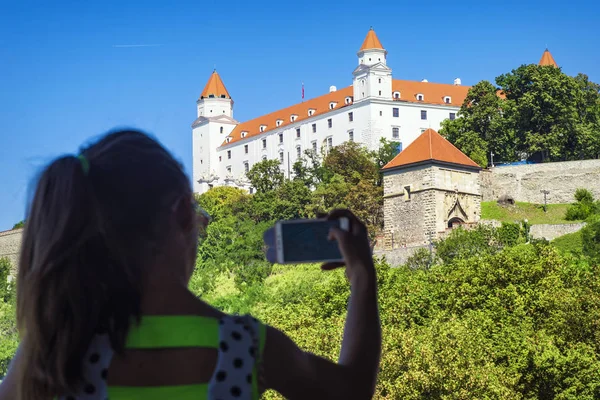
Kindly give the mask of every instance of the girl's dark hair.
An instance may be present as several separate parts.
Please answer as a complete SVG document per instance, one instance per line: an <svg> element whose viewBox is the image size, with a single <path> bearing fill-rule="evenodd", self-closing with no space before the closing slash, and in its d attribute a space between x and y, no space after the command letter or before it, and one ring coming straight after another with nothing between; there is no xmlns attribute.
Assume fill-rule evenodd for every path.
<svg viewBox="0 0 600 400"><path fill-rule="evenodd" d="M82 361L94 333L101 329L108 333L113 347L117 352L123 351L130 323L139 321L144 264L159 248L165 235L168 214L173 203L183 195L191 192L188 180L180 164L155 140L139 131L118 131L106 135L94 144L80 151L83 159L73 156L64 156L53 161L41 174L28 210L19 266L17 289L17 321L22 337L23 362L20 366L20 397L27 400L51 398L69 392L77 391L82 383Z"/></svg>

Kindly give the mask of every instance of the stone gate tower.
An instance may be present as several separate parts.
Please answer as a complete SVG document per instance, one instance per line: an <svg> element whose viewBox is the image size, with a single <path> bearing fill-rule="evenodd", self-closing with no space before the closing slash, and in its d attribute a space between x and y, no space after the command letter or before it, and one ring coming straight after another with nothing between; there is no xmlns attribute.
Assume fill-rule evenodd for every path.
<svg viewBox="0 0 600 400"><path fill-rule="evenodd" d="M480 167L473 161L435 131L429 128L383 168L384 200L384 247L389 248L423 245L441 236L453 227L464 224L473 224L479 221L481 200L479 176Z"/></svg>

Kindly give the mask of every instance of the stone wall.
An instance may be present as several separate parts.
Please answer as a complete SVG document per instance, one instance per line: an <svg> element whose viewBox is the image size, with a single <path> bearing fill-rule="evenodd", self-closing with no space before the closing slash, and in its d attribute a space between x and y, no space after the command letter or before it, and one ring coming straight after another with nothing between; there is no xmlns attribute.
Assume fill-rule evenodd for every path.
<svg viewBox="0 0 600 400"><path fill-rule="evenodd" d="M556 238L567 234L576 232L582 229L586 224L584 223L574 223L572 224L546 224L532 225L530 230L530 234L532 238L540 239L543 238L550 241Z"/></svg>
<svg viewBox="0 0 600 400"><path fill-rule="evenodd" d="M548 203L570 203L574 201L573 196L577 188L586 188L593 192L596 198L600 198L600 160L585 160L581 161L575 161L495 167L481 172L481 176L483 201L495 201L502 195L510 195L517 201L541 204L545 201L541 190L550 190L547 199Z"/></svg>
<svg viewBox="0 0 600 400"><path fill-rule="evenodd" d="M17 229L13 230L0 232L0 257L6 257L10 259L12 267L16 270L16 266L17 267L23 229Z"/></svg>

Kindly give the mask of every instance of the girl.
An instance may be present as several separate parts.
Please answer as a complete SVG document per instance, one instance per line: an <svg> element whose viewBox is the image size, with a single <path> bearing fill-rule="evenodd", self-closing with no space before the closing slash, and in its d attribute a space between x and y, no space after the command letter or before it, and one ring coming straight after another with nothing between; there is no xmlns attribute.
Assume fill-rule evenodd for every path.
<svg viewBox="0 0 600 400"><path fill-rule="evenodd" d="M376 278L365 226L348 211L340 210L331 213L328 218L348 217L352 223L350 232L332 230L331 236L340 246L351 288L345 331L339 361L335 363L301 350L283 333L248 316L239 317L224 315L198 298L186 288L194 268L199 234L209 222L205 215L197 212L189 182L180 165L157 141L138 131L120 131L108 134L76 156L66 156L56 159L42 172L29 208L22 246L17 285L17 319L22 341L8 374L0 387L0 399L40 400L49 399L257 399L264 390L271 388L292 399L368 399L374 392L381 342L376 289ZM336 268L341 265L322 265L324 270Z"/></svg>

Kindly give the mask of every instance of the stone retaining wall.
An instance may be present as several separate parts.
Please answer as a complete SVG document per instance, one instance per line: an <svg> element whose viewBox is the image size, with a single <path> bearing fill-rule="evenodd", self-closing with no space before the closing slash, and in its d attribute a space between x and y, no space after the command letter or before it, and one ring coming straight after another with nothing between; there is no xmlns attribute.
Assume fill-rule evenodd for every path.
<svg viewBox="0 0 600 400"><path fill-rule="evenodd" d="M7 257L11 262L12 267L15 269L17 268L20 248L23 230L22 228L13 230L0 232L0 257Z"/></svg>
<svg viewBox="0 0 600 400"><path fill-rule="evenodd" d="M578 161L559 162L496 167L485 170L480 173L483 201L496 201L500 196L507 195L513 197L516 201L543 204L544 196L541 190L548 190L547 200L548 204L570 203L574 201L574 193L579 188L585 188L591 191L596 198L600 198L600 160L584 160Z"/></svg>

